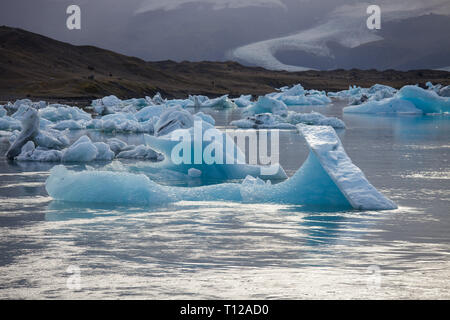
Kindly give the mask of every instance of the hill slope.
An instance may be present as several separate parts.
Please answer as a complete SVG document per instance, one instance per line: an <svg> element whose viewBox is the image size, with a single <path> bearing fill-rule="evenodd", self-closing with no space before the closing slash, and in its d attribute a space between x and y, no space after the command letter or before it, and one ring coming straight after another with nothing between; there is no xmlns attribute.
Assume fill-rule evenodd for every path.
<svg viewBox="0 0 450 320"><path fill-rule="evenodd" d="M150 62L90 46L76 46L58 41L23 30L2 26L0 30L0 100L10 100L27 96L31 98L53 100L87 100L111 94L124 98L152 95L159 91L166 97L184 97L190 94L202 94L213 96L229 93L233 96L244 94L264 94L282 86L301 83L307 88L330 90L346 89L351 84L367 86L377 83L381 83L399 87L408 83L423 83L430 81L450 84L450 73L443 71L419 70L408 72L399 72L391 70L380 72L373 70L364 71L358 70L312 71L295 73L270 71L260 68L245 67L235 62L185 62L177 63L172 61Z"/></svg>

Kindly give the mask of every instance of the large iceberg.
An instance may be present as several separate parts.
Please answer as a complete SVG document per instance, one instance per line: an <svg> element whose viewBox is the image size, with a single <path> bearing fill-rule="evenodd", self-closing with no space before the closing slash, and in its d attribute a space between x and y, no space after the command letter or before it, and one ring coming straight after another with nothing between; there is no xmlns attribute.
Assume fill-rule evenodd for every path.
<svg viewBox="0 0 450 320"><path fill-rule="evenodd" d="M439 96L436 92L428 90L423 89L417 86L408 85L403 87L398 93L397 96L401 99L410 102L414 104L416 108L420 109L424 113L437 113L450 112L450 98L444 97Z"/></svg>
<svg viewBox="0 0 450 320"><path fill-rule="evenodd" d="M246 164L244 154L234 142L233 138L226 133L217 129L210 123L202 120L197 116L193 127L186 129L180 129L173 131L169 134L162 136L156 136L144 135L144 139L147 145L164 155L164 161L158 164L159 168L167 169L183 173L188 175L189 169L193 168L208 173L206 178L223 180L232 179L242 179L249 175L274 179L281 180L287 177L283 169L278 163L270 166L263 166L250 164ZM204 158L205 153L210 153L211 157L207 162ZM177 159L174 161L174 154Z"/></svg>
<svg viewBox="0 0 450 320"><path fill-rule="evenodd" d="M395 209L397 205L380 193L369 183L360 169L353 164L345 152L339 139L332 127L310 126L298 126L305 138L310 148L309 157L300 169L289 179L281 183L274 185L256 178L247 177L242 184L230 183L190 188L165 186L156 183L143 174L136 174L125 172L99 171L83 171L79 172L71 171L63 166L57 166L52 169L49 177L46 182L46 190L53 199L62 201L96 203L109 203L135 205L151 205L181 201L230 201L254 203L275 203L305 205L318 205L360 210L382 210Z"/></svg>

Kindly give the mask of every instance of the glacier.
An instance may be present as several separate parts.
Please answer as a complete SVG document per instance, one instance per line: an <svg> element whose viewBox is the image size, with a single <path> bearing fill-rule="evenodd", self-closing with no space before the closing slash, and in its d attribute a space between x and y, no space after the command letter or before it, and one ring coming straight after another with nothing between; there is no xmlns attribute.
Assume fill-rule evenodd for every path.
<svg viewBox="0 0 450 320"><path fill-rule="evenodd" d="M155 205L180 201L229 201L249 203L276 203L302 205L318 205L360 210L389 210L397 208L394 202L388 199L372 186L359 168L355 166L347 155L334 129L328 126L309 126L299 125L298 128L305 138L310 150L308 158L302 166L292 177L278 184L272 184L253 177L246 177L242 183L227 183L198 187L175 187L159 185L143 174L136 174L127 172L99 171L90 170L78 172L69 170L61 165L53 167L44 187L54 200L76 202L125 204L126 205Z"/></svg>

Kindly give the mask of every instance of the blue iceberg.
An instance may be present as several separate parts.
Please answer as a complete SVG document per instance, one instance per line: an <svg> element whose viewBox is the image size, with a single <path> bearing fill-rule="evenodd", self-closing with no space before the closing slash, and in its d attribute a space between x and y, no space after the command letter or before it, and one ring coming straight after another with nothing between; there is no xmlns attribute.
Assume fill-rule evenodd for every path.
<svg viewBox="0 0 450 320"><path fill-rule="evenodd" d="M309 146L310 153L308 158L303 165L292 177L281 183L275 185L257 178L247 177L241 184L235 183L229 183L191 188L164 186L156 183L143 174L134 174L126 172L98 171L69 171L65 166L57 166L52 169L49 177L46 182L46 190L53 199L63 201L93 203L107 203L137 205L148 205L161 204L180 201L230 201L252 203L275 203L305 205L311 204L361 210L387 210L396 208L395 203L385 197L370 184L359 168L355 166L347 155L340 141L333 128L326 126L307 126L299 125L298 128L305 138Z"/></svg>

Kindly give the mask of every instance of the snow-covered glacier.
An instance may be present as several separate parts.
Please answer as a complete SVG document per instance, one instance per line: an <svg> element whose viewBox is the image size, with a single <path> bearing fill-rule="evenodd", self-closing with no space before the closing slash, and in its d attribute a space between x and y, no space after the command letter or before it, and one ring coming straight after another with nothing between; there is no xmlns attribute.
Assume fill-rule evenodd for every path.
<svg viewBox="0 0 450 320"><path fill-rule="evenodd" d="M153 205L181 201L228 201L252 203L277 203L303 205L316 205L338 207L360 210L387 210L396 208L395 203L385 197L368 182L361 170L352 163L333 128L326 126L309 126L299 125L299 130L305 138L310 150L308 158L302 166L292 177L278 184L272 185L270 181L265 182L260 179L248 176L241 184L235 183L226 183L192 188L165 186L156 183L143 174L136 174L127 172L97 171L90 170L78 172L69 170L65 167L60 165L53 168L49 177L46 182L46 190L53 199L61 201L97 203L108 203L132 205Z"/></svg>

